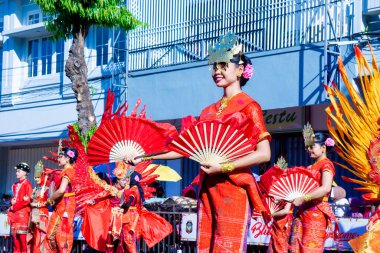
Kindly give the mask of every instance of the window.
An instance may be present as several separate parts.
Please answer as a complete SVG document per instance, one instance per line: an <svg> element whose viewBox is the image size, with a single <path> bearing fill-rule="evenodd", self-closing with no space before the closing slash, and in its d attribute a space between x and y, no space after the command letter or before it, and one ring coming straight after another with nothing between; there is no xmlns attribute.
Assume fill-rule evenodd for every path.
<svg viewBox="0 0 380 253"><path fill-rule="evenodd" d="M55 42L48 38L39 39L28 41L28 56L27 60L28 64L28 77L33 77L40 76L49 75L53 73L58 73L63 71L64 61L64 41L65 40L61 39Z"/></svg>
<svg viewBox="0 0 380 253"><path fill-rule="evenodd" d="M126 34L124 30L120 29L115 29L114 34L116 41L114 42L113 57L115 63L118 62L123 62L125 61L126 53Z"/></svg>
<svg viewBox="0 0 380 253"><path fill-rule="evenodd" d="M99 66L103 65L107 65L108 61L108 47L109 35L109 31L107 28L103 28L99 27L96 31L96 50L97 54L96 59L96 65Z"/></svg>
<svg viewBox="0 0 380 253"><path fill-rule="evenodd" d="M41 55L42 65L42 75L51 74L52 70L52 41L47 38L43 38L42 41Z"/></svg>
<svg viewBox="0 0 380 253"><path fill-rule="evenodd" d="M4 29L4 24L3 20L0 20L0 34Z"/></svg>
<svg viewBox="0 0 380 253"><path fill-rule="evenodd" d="M38 55L39 55L38 51L39 45L38 40L32 40L28 42L28 76L31 77L37 76L38 72Z"/></svg>
<svg viewBox="0 0 380 253"><path fill-rule="evenodd" d="M40 19L40 15L39 13L35 13L33 14L29 14L28 17L28 25L36 24L40 22L39 17Z"/></svg>
<svg viewBox="0 0 380 253"><path fill-rule="evenodd" d="M56 73L58 73L63 72L64 62L64 40L62 39L58 39L60 40L56 41Z"/></svg>

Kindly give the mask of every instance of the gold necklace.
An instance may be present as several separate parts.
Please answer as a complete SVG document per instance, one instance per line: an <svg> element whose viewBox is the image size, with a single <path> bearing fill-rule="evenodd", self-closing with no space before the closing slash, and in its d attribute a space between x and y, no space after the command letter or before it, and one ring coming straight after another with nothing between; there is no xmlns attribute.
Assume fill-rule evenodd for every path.
<svg viewBox="0 0 380 253"><path fill-rule="evenodd" d="M223 97L221 100L221 103L220 107L219 107L217 112L216 115L219 116L226 107L227 107L228 103L232 97L228 98L227 97Z"/></svg>

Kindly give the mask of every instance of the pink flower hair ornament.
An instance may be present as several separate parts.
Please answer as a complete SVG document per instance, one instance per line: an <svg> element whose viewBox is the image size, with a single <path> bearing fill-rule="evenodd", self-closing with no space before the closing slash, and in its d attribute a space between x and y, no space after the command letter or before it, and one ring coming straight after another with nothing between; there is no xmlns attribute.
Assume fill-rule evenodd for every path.
<svg viewBox="0 0 380 253"><path fill-rule="evenodd" d="M327 138L324 144L327 146L331 147L335 146L335 142L332 138L328 137L330 138Z"/></svg>
<svg viewBox="0 0 380 253"><path fill-rule="evenodd" d="M254 69L252 65L251 64L247 64L245 67L243 72L242 75L245 79L250 79L252 77Z"/></svg>
<svg viewBox="0 0 380 253"><path fill-rule="evenodd" d="M71 150L68 150L70 151L66 151L68 152L66 153L68 157L73 158L75 157L75 153Z"/></svg>

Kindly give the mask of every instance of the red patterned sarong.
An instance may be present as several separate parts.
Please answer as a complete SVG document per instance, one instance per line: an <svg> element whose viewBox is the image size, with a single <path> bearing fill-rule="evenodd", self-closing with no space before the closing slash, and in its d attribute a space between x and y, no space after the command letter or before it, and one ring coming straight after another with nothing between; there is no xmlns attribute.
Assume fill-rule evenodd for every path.
<svg viewBox="0 0 380 253"><path fill-rule="evenodd" d="M288 214L283 217L277 218L275 218L271 227L271 238L267 253L288 253L290 232L291 232L292 219L292 215Z"/></svg>
<svg viewBox="0 0 380 253"><path fill-rule="evenodd" d="M202 189L207 189L200 192L200 206L198 214L198 253L219 252L246 252L246 239L251 215L249 203L246 190L229 182L226 175L215 175L213 176L205 176Z"/></svg>

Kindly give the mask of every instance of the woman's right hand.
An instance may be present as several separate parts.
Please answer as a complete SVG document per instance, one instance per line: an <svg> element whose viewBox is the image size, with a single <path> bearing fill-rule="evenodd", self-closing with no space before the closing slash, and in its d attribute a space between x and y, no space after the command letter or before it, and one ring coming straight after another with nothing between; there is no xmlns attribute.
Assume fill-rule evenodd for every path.
<svg viewBox="0 0 380 253"><path fill-rule="evenodd" d="M366 226L366 230L368 231L372 229L373 225L373 221L369 221L367 225Z"/></svg>
<svg viewBox="0 0 380 253"><path fill-rule="evenodd" d="M129 164L133 166L135 166L141 162L142 160L142 158L138 158L134 157L135 158L129 159L124 158L123 161L124 163Z"/></svg>

